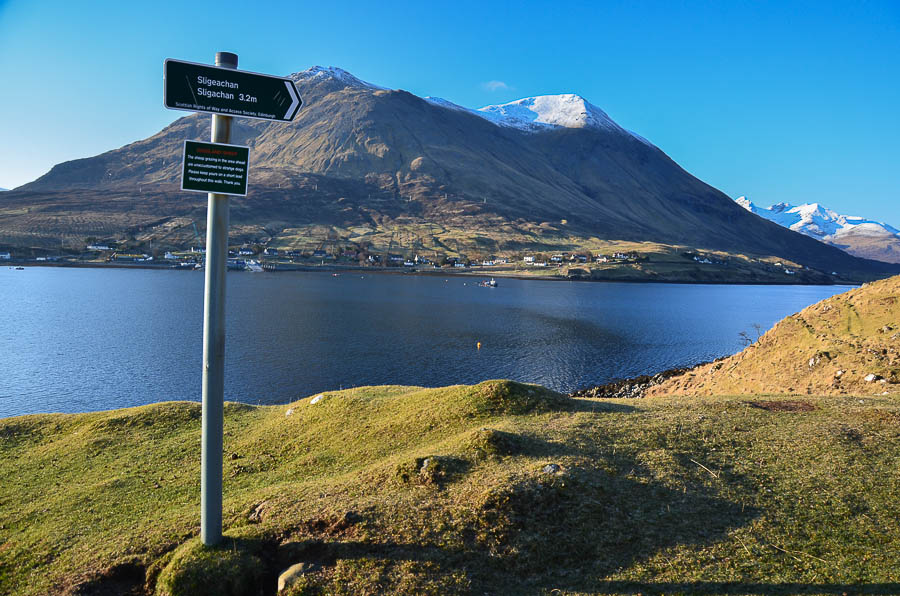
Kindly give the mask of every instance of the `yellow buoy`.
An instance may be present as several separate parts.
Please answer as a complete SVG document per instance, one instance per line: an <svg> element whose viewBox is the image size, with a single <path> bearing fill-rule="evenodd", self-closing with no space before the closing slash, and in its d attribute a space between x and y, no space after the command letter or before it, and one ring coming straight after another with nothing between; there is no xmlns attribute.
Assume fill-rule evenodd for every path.
<svg viewBox="0 0 900 596"><path fill-rule="evenodd" d="M478 350L480 350L481 346L482 345L480 341L476 344Z"/></svg>

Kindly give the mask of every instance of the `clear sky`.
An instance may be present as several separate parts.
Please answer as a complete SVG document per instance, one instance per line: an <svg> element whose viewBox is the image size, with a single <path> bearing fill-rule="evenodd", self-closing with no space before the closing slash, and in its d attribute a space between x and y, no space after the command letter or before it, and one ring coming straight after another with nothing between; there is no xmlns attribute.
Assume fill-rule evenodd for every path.
<svg viewBox="0 0 900 596"><path fill-rule="evenodd" d="M733 197L746 195L759 204L818 201L838 211L882 220L900 227L900 1L840 2L683 2L679 0L607 2L407 2L342 0L313 2L189 1L118 2L39 0L0 0L0 187L14 187L38 177L59 161L94 155L151 135L183 114L162 108L162 68L165 57L212 63L216 50L237 52L242 69L283 75L316 65L339 66L367 81L476 107L540 94L578 93L607 112L617 123L651 140L688 171Z"/></svg>

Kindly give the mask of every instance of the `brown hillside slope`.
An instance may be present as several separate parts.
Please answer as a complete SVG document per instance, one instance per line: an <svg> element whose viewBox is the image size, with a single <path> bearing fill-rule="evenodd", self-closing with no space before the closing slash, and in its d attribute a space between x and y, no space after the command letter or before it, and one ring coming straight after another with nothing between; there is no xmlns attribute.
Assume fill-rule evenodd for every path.
<svg viewBox="0 0 900 596"><path fill-rule="evenodd" d="M900 276L894 276L826 299L780 321L754 344L737 354L719 361L694 368L651 389L648 395L681 394L710 395L773 393L834 394L869 395L900 392ZM869 374L877 375L880 379L865 381Z"/></svg>

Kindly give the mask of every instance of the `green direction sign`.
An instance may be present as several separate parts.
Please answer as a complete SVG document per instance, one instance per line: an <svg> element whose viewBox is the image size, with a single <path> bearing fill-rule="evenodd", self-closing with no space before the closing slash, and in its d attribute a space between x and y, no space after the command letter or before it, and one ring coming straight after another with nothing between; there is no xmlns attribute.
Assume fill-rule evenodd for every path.
<svg viewBox="0 0 900 596"><path fill-rule="evenodd" d="M206 143L186 140L184 146L184 153L182 173L182 190L191 191L246 196L249 164L249 147L216 143Z"/></svg>
<svg viewBox="0 0 900 596"><path fill-rule="evenodd" d="M292 81L287 78L170 59L164 61L164 103L167 108L195 112L203 112L247 118L291 122L299 110L302 101Z"/></svg>

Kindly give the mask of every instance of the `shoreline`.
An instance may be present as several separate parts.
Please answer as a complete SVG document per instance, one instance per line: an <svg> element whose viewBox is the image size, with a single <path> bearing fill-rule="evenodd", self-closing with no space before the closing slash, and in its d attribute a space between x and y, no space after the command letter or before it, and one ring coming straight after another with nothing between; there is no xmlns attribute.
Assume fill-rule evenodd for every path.
<svg viewBox="0 0 900 596"><path fill-rule="evenodd" d="M559 282L629 283L702 285L793 286L857 286L867 282L847 280L833 280L828 283L792 279L783 281L743 279L692 279L676 276L668 278L648 275L642 278L607 276L580 276L525 274L507 270L492 271L486 270L457 271L440 269L430 270L411 270L400 268L382 268L336 265L281 264L287 268L277 269L279 264L275 264L276 269L266 269L264 273L310 272L315 273L365 273L391 275L407 275L441 277L479 278L492 277L496 278ZM195 271L195 269L174 267L170 264L87 262L40 262L12 260L4 262L8 269L19 267L93 268ZM245 273L241 271L230 271L234 273Z"/></svg>

